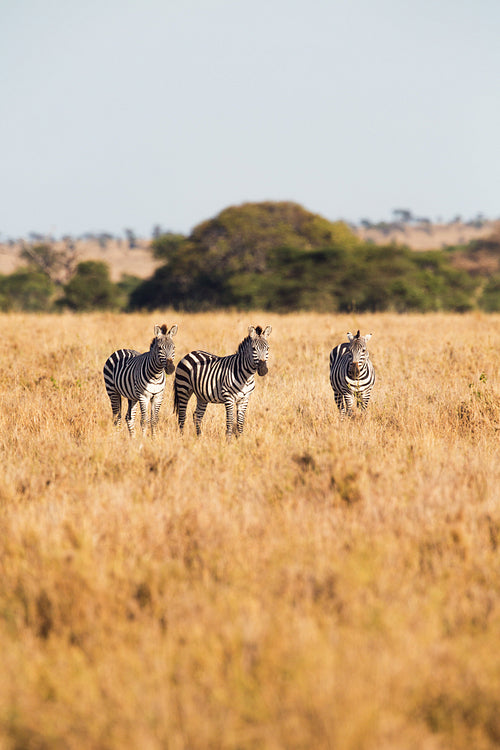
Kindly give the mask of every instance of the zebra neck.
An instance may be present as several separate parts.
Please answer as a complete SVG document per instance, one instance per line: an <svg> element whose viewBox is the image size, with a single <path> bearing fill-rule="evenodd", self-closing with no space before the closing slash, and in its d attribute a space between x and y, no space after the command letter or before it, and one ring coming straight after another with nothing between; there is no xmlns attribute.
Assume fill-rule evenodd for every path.
<svg viewBox="0 0 500 750"><path fill-rule="evenodd" d="M158 357L149 353L145 360L145 373L148 378L158 377L162 373L164 368Z"/></svg>
<svg viewBox="0 0 500 750"><path fill-rule="evenodd" d="M253 355L253 350L251 346L245 346L247 339L245 339L239 347L236 355L235 355L235 366L237 366L240 371L248 377L251 375L256 373L258 365L255 362Z"/></svg>

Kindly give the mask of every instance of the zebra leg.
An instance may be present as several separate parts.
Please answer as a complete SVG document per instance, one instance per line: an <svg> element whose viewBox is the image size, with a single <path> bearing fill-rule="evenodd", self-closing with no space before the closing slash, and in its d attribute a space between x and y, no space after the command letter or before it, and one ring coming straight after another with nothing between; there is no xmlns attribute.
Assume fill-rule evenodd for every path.
<svg viewBox="0 0 500 750"><path fill-rule="evenodd" d="M341 413L341 417L345 416L346 408L344 394L338 392L334 392L334 397L336 405Z"/></svg>
<svg viewBox="0 0 500 750"><path fill-rule="evenodd" d="M352 416L353 396L348 392L335 392L334 396L336 404L340 412L341 418L342 419L346 416Z"/></svg>
<svg viewBox="0 0 500 750"><path fill-rule="evenodd" d="M119 428L121 423L121 403L122 401L120 393L115 392L108 393L110 399L113 417L113 423L116 428Z"/></svg>
<svg viewBox="0 0 500 750"><path fill-rule="evenodd" d="M201 433L201 423L207 407L207 402L202 401L198 398L196 408L193 414L193 419L196 430L198 437Z"/></svg>
<svg viewBox="0 0 500 750"><path fill-rule="evenodd" d="M360 404L361 408L364 412L367 408L371 393L371 390L361 393L359 399L360 397Z"/></svg>
<svg viewBox="0 0 500 750"><path fill-rule="evenodd" d="M225 401L226 413L226 439L229 440L231 439L233 431L234 419L234 415L235 403L233 399L228 399Z"/></svg>
<svg viewBox="0 0 500 750"><path fill-rule="evenodd" d="M351 417L353 413L354 400L354 395L350 392L344 394L344 413L346 413L348 417Z"/></svg>
<svg viewBox="0 0 500 750"><path fill-rule="evenodd" d="M178 423L181 435L183 433L186 417L187 405L190 398L193 392L192 390L185 392L183 391L177 395L178 401L177 409L178 417Z"/></svg>
<svg viewBox="0 0 500 750"><path fill-rule="evenodd" d="M130 399L128 401L128 408L126 418L127 427L128 427L131 438L135 435L135 416L137 408L137 402Z"/></svg>
<svg viewBox="0 0 500 750"><path fill-rule="evenodd" d="M151 434L153 438L154 432L158 423L159 416L159 412L162 402L164 393L163 391L154 395L151 401Z"/></svg>
<svg viewBox="0 0 500 750"><path fill-rule="evenodd" d="M236 429L234 433L237 437L243 433L244 424L246 411L248 405L249 399L249 395L243 399L237 404L236 425Z"/></svg>
<svg viewBox="0 0 500 750"><path fill-rule="evenodd" d="M148 409L150 400L147 395L143 394L139 396L139 401L141 416L140 422L143 436L145 436L148 425L150 421L149 418Z"/></svg>

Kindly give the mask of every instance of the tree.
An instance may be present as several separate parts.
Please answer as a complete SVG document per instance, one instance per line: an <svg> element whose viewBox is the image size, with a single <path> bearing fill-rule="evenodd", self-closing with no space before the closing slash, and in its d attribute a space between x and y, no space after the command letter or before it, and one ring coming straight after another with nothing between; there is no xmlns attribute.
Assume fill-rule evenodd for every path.
<svg viewBox="0 0 500 750"><path fill-rule="evenodd" d="M316 214L311 213L298 204L291 202L269 202L247 203L225 209L213 219L202 223L196 227L188 239L194 246L198 253L204 257L206 265L213 269L221 266L237 271L261 271L265 269L270 252L279 247L291 247L307 251L338 244L347 247L354 248L359 244L359 240L344 222L332 222Z"/></svg>
<svg viewBox="0 0 500 750"><path fill-rule="evenodd" d="M109 241L113 240L113 236L111 233L107 232L100 232L97 236L96 238L101 249L105 250L109 242Z"/></svg>
<svg viewBox="0 0 500 750"><path fill-rule="evenodd" d="M56 278L61 268L61 253L49 244L44 243L35 245L25 245L22 249L20 255L23 260L27 261L28 265L44 273L50 278Z"/></svg>
<svg viewBox="0 0 500 750"><path fill-rule="evenodd" d="M152 251L155 258L168 261L177 253L186 239L185 235L169 232L165 232L155 237L151 245Z"/></svg>
<svg viewBox="0 0 500 750"><path fill-rule="evenodd" d="M135 233L132 229L126 229L124 230L127 240L129 248L130 249L134 249L137 245L137 239Z"/></svg>
<svg viewBox="0 0 500 750"><path fill-rule="evenodd" d="M29 268L21 268L7 276L0 276L0 307L1 311L18 310L23 310L35 312L46 311L51 308L55 287L49 277L41 271Z"/></svg>
<svg viewBox="0 0 500 750"><path fill-rule="evenodd" d="M479 302L481 308L488 312L496 312L500 311L500 274L497 273L490 278L486 283Z"/></svg>
<svg viewBox="0 0 500 750"><path fill-rule="evenodd" d="M27 263L30 268L44 273L53 283L60 284L66 281L74 272L77 256L76 248L72 241L66 241L63 249L56 249L53 245L45 243L34 245L23 245L20 255Z"/></svg>
<svg viewBox="0 0 500 750"><path fill-rule="evenodd" d="M113 309L119 307L119 291L116 285L111 281L108 264L98 261L85 261L78 264L75 274L64 287L64 297L59 301L60 306L64 306L77 311L89 311L95 309Z"/></svg>
<svg viewBox="0 0 500 750"><path fill-rule="evenodd" d="M393 210L393 214L396 221L403 223L408 223L412 221L413 217L411 210L398 208Z"/></svg>
<svg viewBox="0 0 500 750"><path fill-rule="evenodd" d="M212 219L199 224L188 237L169 232L152 241L152 249L155 257L165 260L165 264L156 271L152 278L137 287L131 297L131 308L152 308L168 305L188 310L201 310L219 306L230 306L241 303L241 299L235 294L235 286L231 280L234 275L265 273L274 252L281 247L293 248L308 253L323 247L336 246L353 249L361 243L344 222L331 222L292 202L262 202L229 207Z"/></svg>

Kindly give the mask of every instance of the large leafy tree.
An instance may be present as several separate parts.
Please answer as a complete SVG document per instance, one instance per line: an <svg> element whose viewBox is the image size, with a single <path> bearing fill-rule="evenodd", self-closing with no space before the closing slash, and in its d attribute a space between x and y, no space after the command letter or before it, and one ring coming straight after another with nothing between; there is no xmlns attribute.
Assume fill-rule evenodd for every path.
<svg viewBox="0 0 500 750"><path fill-rule="evenodd" d="M165 261L151 279L138 286L131 297L131 306L151 308L163 306L181 307L188 310L207 309L214 306L228 306L240 304L240 295L232 280L235 275L265 273L273 263L274 252L284 247L303 252L311 252L327 246L339 246L351 250L360 244L357 239L344 222L331 222L292 202L262 202L229 207L212 219L199 224L188 237L171 233L164 234L153 241L152 246L155 256Z"/></svg>
<svg viewBox="0 0 500 750"><path fill-rule="evenodd" d="M165 262L149 280L138 285L131 295L130 307L149 308L171 306L188 310L198 310L230 306L284 311L297 309L322 311L437 310L451 309L465 311L477 304L482 282L473 278L453 262L453 254L439 250L423 253L395 245L377 246L359 241L344 222L330 222L294 203L246 203L228 208L214 218L198 225L188 237L171 233L158 237L152 245L156 256ZM497 286L490 284L481 303L490 310L495 304Z"/></svg>

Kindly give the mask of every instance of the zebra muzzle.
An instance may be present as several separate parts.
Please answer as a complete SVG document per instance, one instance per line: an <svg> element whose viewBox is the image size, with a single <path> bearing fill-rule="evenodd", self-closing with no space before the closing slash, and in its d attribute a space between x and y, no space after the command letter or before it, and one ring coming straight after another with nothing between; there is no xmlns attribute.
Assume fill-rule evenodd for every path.
<svg viewBox="0 0 500 750"><path fill-rule="evenodd" d="M171 374L175 371L175 366L173 360L169 359L168 358L165 368L166 373L170 375Z"/></svg>
<svg viewBox="0 0 500 750"><path fill-rule="evenodd" d="M359 377L360 373L360 369L358 364L356 363L352 363L348 368L348 373L349 377L354 378L355 378Z"/></svg>
<svg viewBox="0 0 500 750"><path fill-rule="evenodd" d="M265 361L259 361L258 367L257 371L259 376L263 376L267 374L268 370L267 365Z"/></svg>

